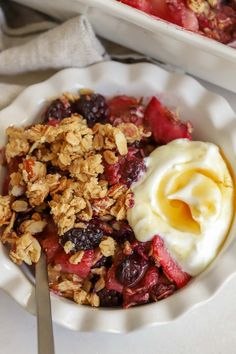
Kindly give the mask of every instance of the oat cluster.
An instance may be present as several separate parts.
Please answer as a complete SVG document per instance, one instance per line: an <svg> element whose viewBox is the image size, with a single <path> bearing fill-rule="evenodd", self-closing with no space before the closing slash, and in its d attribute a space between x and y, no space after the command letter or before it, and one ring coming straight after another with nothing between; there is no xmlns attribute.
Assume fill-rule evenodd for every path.
<svg viewBox="0 0 236 354"><path fill-rule="evenodd" d="M97 123L90 129L85 119L78 114L74 114L62 120L55 126L43 124L37 124L26 128L12 126L7 129L8 142L5 151L6 160L9 167L16 158L20 160L17 169L10 173L9 192L7 196L0 196L0 225L5 227L1 237L3 242L10 244L10 257L17 264L24 262L31 264L38 261L42 248L34 235L43 231L47 223L47 215L50 213L57 228L59 237L69 230L75 227L84 227L85 223L96 217L105 220L113 219L118 221L126 219L126 212L132 205L132 194L126 185L118 183L110 187L104 176L104 164L111 165L117 163L120 156L125 156L128 151L127 144L137 142L149 135L144 130L142 126L138 127L132 123L122 123L115 127L110 124L103 124ZM107 257L113 254L116 246L113 239L105 236L99 245L101 253ZM75 294L75 301L81 303L88 301L92 304L96 304L97 298L85 299L80 285L73 281L73 290ZM79 251L70 258L71 264L76 264L82 259L83 251ZM20 222L18 217L21 212L31 213L31 218ZM60 287L69 287L67 278L64 283L60 283ZM67 242L65 249L67 254L70 247ZM102 284L95 286L100 289Z"/></svg>

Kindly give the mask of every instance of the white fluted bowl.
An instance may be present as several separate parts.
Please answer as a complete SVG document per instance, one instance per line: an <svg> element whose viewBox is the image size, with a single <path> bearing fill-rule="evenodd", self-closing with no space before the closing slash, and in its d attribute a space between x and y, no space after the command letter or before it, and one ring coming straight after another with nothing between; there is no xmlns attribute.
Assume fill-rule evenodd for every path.
<svg viewBox="0 0 236 354"><path fill-rule="evenodd" d="M76 92L83 87L90 88L105 95L127 94L137 96L146 96L157 95L167 106L179 107L181 118L192 122L194 127L194 139L212 142L221 146L236 176L236 116L225 99L204 89L197 81L187 76L169 73L151 64L142 64L126 65L113 62L107 62L94 65L84 69L65 69L44 82L29 87L22 92L11 105L0 112L0 146L6 143L4 130L10 125L27 125L33 123L40 115L48 101L66 91ZM51 294L53 321L74 330L84 331L125 332L169 322L176 319L188 311L211 299L216 292L236 273L236 223L234 219L230 233L220 253L212 264L202 274L191 280L187 286L168 298L159 302L135 307L127 310L119 309L92 308L78 305L66 299ZM24 267L20 268L11 262L4 247L0 244L0 287L28 311L35 314L34 291L34 282L32 278ZM3 170L0 169L0 184L3 179Z"/></svg>

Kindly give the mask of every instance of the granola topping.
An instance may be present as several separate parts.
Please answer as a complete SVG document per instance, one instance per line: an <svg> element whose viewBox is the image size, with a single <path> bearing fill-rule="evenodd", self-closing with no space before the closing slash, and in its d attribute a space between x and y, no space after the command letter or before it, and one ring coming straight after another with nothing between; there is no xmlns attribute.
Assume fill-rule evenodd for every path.
<svg viewBox="0 0 236 354"><path fill-rule="evenodd" d="M153 133L152 126L145 121L145 107L141 99L124 96L119 96L109 99L85 89L77 94L66 93L50 102L46 109L41 123L26 127L9 127L6 132L8 140L6 148L1 150L6 156L1 159L8 169L8 195L0 196L0 213L1 241L10 249L9 255L13 262L20 265L24 262L29 265L38 262L42 249L47 255L49 286L54 293L72 300L79 305L102 306L120 306L127 307L145 302L161 299L175 290L175 285L163 275L166 285L157 287L151 292L160 277L159 264L151 242L144 244L135 240L134 233L127 220L127 212L134 206L133 183L138 181L145 169L145 158L162 140ZM167 116L168 125L175 124L173 138L189 137L190 130L187 124L170 121Z"/></svg>
<svg viewBox="0 0 236 354"><path fill-rule="evenodd" d="M15 249L11 250L10 253L10 257L15 263L20 264L24 262L29 265L33 263L37 263L40 257L41 251L41 247L37 239L32 236L31 233L27 232L17 239L15 245Z"/></svg>
<svg viewBox="0 0 236 354"><path fill-rule="evenodd" d="M10 205L11 201L11 197L9 196L0 196L0 226L2 226L8 224L10 220L12 215L12 211Z"/></svg>

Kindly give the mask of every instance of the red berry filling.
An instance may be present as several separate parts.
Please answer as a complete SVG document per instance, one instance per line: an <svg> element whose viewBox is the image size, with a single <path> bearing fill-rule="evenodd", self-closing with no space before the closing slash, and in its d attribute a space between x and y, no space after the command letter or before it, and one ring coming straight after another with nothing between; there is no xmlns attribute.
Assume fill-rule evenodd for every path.
<svg viewBox="0 0 236 354"><path fill-rule="evenodd" d="M137 126L143 124L144 112L144 107L141 103L141 100L133 97L125 96L116 96L108 101L108 104L110 112L110 117L109 119L112 125L115 126L122 123L133 123Z"/></svg>
<svg viewBox="0 0 236 354"><path fill-rule="evenodd" d="M156 141L165 144L175 139L186 138L192 140L191 133L191 127L190 123L184 123L180 121L176 114L168 109L163 105L161 103L156 97L153 97L149 103L145 111L145 120L149 125L153 135Z"/></svg>
<svg viewBox="0 0 236 354"><path fill-rule="evenodd" d="M206 1L203 2L199 5L193 1L177 0L118 0L118 1L154 16L182 27L188 30L201 34L218 41L227 44L234 41L236 37L236 8L234 0L230 0L226 2L218 1L214 3L210 3Z"/></svg>
<svg viewBox="0 0 236 354"><path fill-rule="evenodd" d="M137 155L140 155L139 150L133 148L129 148L127 156L120 156L118 162L112 165L105 164L105 177L111 186L118 183L126 184L129 188L132 183L137 181L139 177L145 170L145 165L142 157Z"/></svg>
<svg viewBox="0 0 236 354"><path fill-rule="evenodd" d="M188 273L182 271L180 267L174 260L170 255L164 244L164 242L160 236L155 236L153 239L153 256L156 261L161 265L165 274L168 278L169 280L174 282L177 286L179 288L185 286L190 279L190 277Z"/></svg>

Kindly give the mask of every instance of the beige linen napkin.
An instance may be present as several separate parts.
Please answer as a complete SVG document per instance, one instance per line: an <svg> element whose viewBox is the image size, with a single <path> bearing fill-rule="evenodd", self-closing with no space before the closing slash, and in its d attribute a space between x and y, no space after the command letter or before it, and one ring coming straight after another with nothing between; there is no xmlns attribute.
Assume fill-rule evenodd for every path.
<svg viewBox="0 0 236 354"><path fill-rule="evenodd" d="M83 67L109 58L104 48L100 42L96 37L90 24L86 18L82 15L69 20L61 24L56 22L44 15L17 4L0 0L0 75L10 75L14 83L14 75L23 73L48 69L55 69L57 70L68 67ZM9 103L25 87L21 85L7 84L2 82L0 85L0 109Z"/></svg>

